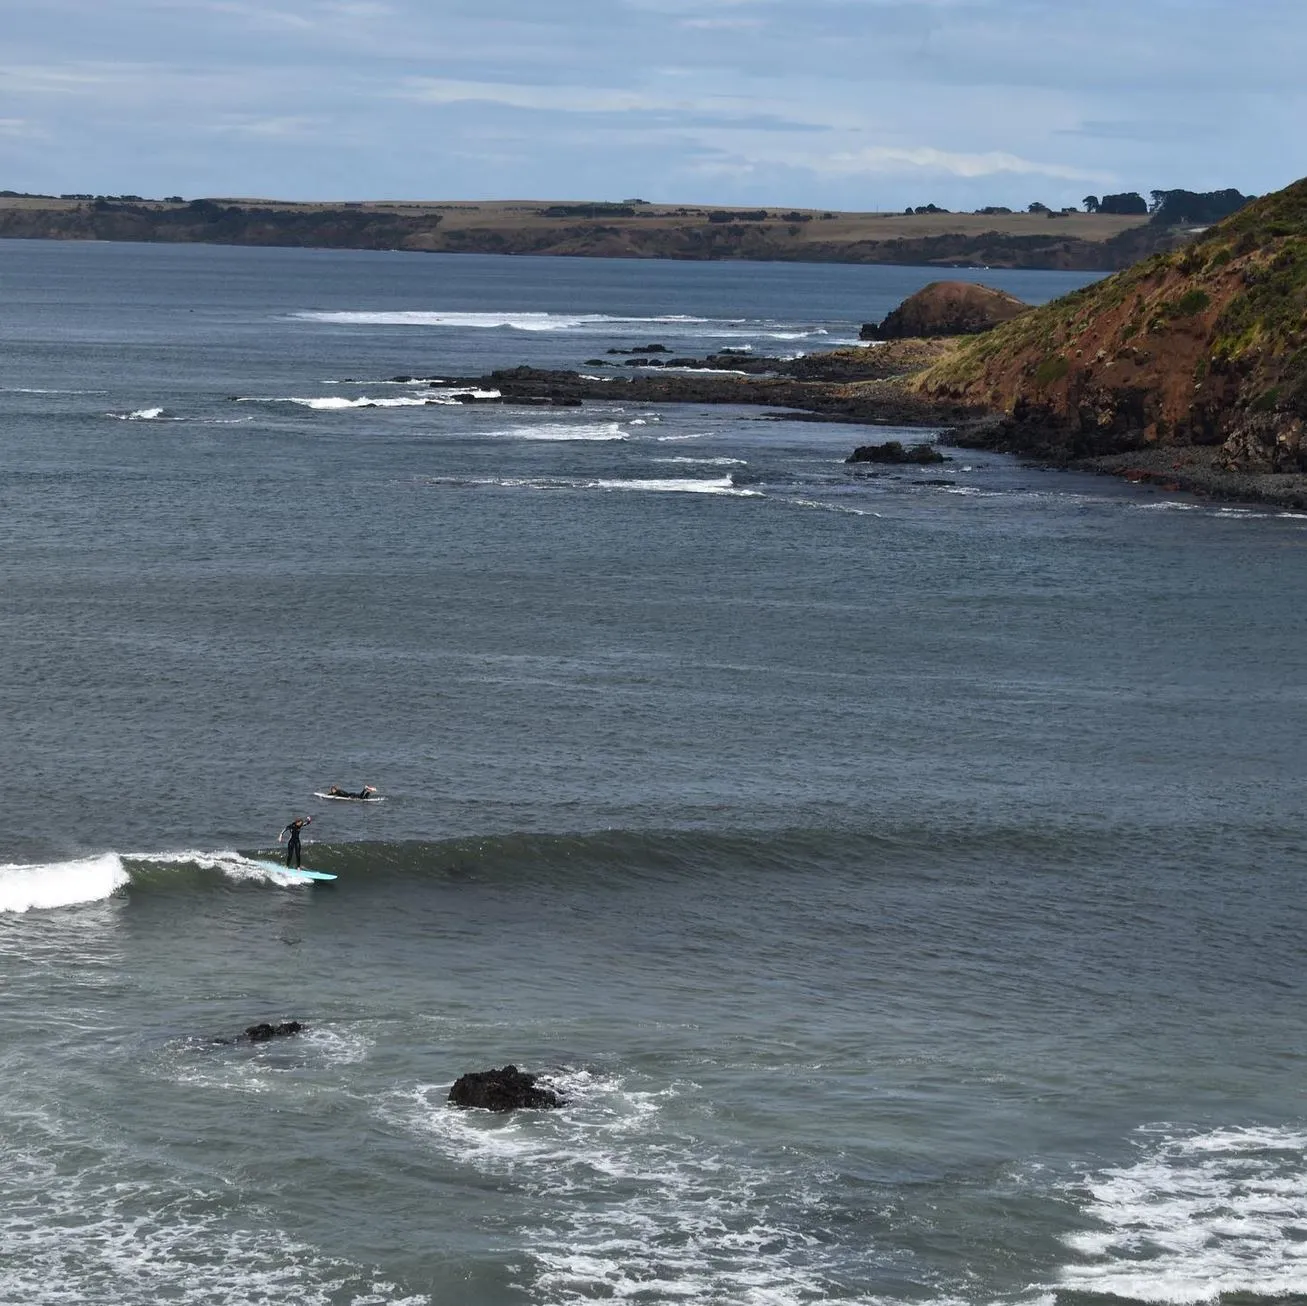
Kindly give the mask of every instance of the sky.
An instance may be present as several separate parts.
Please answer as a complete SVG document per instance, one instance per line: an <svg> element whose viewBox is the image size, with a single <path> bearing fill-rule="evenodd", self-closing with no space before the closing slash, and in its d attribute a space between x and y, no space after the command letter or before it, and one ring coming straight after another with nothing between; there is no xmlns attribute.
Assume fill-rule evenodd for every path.
<svg viewBox="0 0 1307 1306"><path fill-rule="evenodd" d="M1086 194L1161 188L1274 190L1307 173L1307 0L0 0L0 190L329 199L599 199L891 210L930 202L954 209L1078 204Z"/></svg>

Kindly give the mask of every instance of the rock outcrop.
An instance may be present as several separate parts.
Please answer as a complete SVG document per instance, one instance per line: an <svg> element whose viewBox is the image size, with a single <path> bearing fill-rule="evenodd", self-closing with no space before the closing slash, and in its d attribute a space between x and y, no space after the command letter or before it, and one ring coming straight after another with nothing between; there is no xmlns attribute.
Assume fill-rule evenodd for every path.
<svg viewBox="0 0 1307 1306"><path fill-rule="evenodd" d="M463 1108L479 1108L499 1113L519 1109L539 1109L556 1108L564 1105L564 1100L554 1090L538 1087L538 1076L522 1071L510 1064L498 1069L464 1074L451 1087L448 1099L453 1105Z"/></svg>
<svg viewBox="0 0 1307 1306"><path fill-rule="evenodd" d="M860 339L878 340L978 334L987 331L1028 311L1030 306L1011 294L981 284L959 281L936 281L908 297L878 325L868 324L862 327Z"/></svg>
<svg viewBox="0 0 1307 1306"><path fill-rule="evenodd" d="M251 1043L266 1042L278 1037L285 1037L299 1033L305 1028L301 1022L295 1021L288 1021L273 1025L269 1023L259 1023L246 1028L245 1036Z"/></svg>
<svg viewBox="0 0 1307 1306"><path fill-rule="evenodd" d="M1124 272L1022 315L938 361L915 385L922 397L991 411L1003 419L973 442L1056 461L1112 455L1149 447L1221 446L1217 465L1233 472L1307 473L1307 179L1252 203L1179 250L1154 256Z"/></svg>
<svg viewBox="0 0 1307 1306"><path fill-rule="evenodd" d="M926 465L950 461L931 444L919 443L906 447L899 441L889 441L882 444L859 446L845 459L845 463L873 463Z"/></svg>

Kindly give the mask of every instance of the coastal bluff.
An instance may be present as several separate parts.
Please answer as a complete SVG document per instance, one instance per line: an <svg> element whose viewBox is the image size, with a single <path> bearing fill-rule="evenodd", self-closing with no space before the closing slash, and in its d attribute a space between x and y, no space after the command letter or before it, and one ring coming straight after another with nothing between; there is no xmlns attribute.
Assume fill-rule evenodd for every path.
<svg viewBox="0 0 1307 1306"><path fill-rule="evenodd" d="M709 261L734 260L1110 271L1123 268L1155 249L1172 247L1182 236L1181 229L1136 216L1096 213L1047 214L999 212L842 212L782 208L741 211L713 205L534 201L361 201L318 203L241 198L147 200L140 197L0 195L0 238L231 244L422 252Z"/></svg>
<svg viewBox="0 0 1307 1306"><path fill-rule="evenodd" d="M972 443L1055 462L1174 450L1206 450L1198 461L1217 471L1266 475L1307 473L1307 179L1255 201L1178 250L1154 255L1126 271L1029 312L959 347L925 371L913 385L923 399L987 412L997 419L970 434Z"/></svg>

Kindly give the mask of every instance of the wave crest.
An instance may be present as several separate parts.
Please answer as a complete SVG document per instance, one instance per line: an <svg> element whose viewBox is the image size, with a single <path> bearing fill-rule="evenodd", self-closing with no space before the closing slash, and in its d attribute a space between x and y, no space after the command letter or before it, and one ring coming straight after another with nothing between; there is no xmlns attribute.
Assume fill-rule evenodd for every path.
<svg viewBox="0 0 1307 1306"><path fill-rule="evenodd" d="M23 913L33 910L47 910L104 900L129 882L129 877L118 854L108 853L93 858L38 864L16 864L0 865L0 913Z"/></svg>

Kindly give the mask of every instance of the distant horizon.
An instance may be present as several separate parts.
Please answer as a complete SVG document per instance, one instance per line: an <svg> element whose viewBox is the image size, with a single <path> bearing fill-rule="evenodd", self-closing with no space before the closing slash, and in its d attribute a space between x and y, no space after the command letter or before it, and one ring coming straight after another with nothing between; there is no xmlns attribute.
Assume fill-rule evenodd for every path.
<svg viewBox="0 0 1307 1306"><path fill-rule="evenodd" d="M928 199L898 208L837 209L827 206L772 200L745 205L693 199L656 199L645 196L621 198L589 195L493 196L488 195L412 197L339 195L310 198L287 195L240 193L183 194L177 190L166 194L148 194L124 190L99 192L83 191L40 192L10 185L0 177L0 198L43 199L86 202L101 199L112 202L168 203L205 201L253 204L419 206L506 205L648 206L653 209L697 208L704 209L756 209L826 212L863 216L904 216L911 210L934 203ZM1014 215L1028 212L1028 204L1018 205L992 201L969 208L936 207L939 214L978 215L990 208L1009 208ZM1126 188L1117 193L1138 195L1147 201L1152 189ZM1083 202L1068 206L1084 213ZM1301 178L1294 177L1282 185L1286 186ZM1244 192L1252 200L1260 195Z"/></svg>

